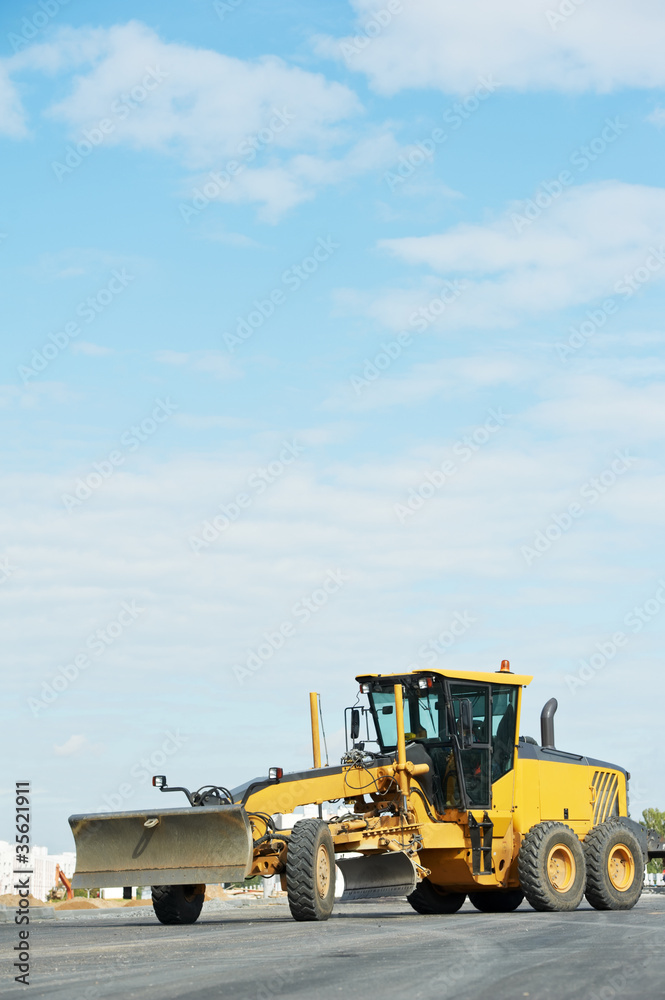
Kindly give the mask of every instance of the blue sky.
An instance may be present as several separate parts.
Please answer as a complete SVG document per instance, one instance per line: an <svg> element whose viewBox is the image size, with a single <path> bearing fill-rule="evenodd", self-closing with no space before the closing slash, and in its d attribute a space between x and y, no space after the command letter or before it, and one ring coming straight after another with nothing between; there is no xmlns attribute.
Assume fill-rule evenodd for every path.
<svg viewBox="0 0 665 1000"><path fill-rule="evenodd" d="M173 784L237 783L272 766L301 767L309 760L307 691L321 691L332 755L340 753L342 708L355 698L354 674L426 664L496 670L504 657L535 680L527 693L523 731L537 735L540 706L553 694L559 699L558 738L562 747L616 761L632 771L633 815L665 798L657 755L663 622L663 285L665 249L663 10L650 0L579 4L570 15L548 0L459 5L443 0L358 0L354 3L116 3L109 12L84 0L46 0L1 11L0 138L6 196L0 217L3 276L2 584L5 708L2 792L5 838L10 833L11 782L29 777L35 786L35 839L56 851L70 848L67 815L109 805L138 808L154 799L147 772L165 771Z"/></svg>

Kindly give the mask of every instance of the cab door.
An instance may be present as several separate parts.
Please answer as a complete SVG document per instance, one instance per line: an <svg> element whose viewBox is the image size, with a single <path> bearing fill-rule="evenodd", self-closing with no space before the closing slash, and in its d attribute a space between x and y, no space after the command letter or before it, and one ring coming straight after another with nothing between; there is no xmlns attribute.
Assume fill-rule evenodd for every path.
<svg viewBox="0 0 665 1000"><path fill-rule="evenodd" d="M464 783L470 808L490 809L492 804L491 778L492 774L491 689L489 684L450 680L449 685L451 710L459 742ZM471 732L463 724L470 716Z"/></svg>

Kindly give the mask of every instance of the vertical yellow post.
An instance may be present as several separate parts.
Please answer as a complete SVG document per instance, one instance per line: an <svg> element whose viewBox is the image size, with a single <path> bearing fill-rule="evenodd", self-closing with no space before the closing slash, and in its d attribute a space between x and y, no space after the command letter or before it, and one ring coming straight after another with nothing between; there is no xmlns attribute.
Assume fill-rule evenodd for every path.
<svg viewBox="0 0 665 1000"><path fill-rule="evenodd" d="M321 768L320 736L318 714L318 694L312 691L309 696L310 700L311 728L312 732L313 768Z"/></svg>
<svg viewBox="0 0 665 1000"><path fill-rule="evenodd" d="M395 703L395 709L397 736L397 752L398 778L400 790L404 796L408 795L408 778L405 767L406 763L406 756L404 726L403 688L401 684L394 685Z"/></svg>

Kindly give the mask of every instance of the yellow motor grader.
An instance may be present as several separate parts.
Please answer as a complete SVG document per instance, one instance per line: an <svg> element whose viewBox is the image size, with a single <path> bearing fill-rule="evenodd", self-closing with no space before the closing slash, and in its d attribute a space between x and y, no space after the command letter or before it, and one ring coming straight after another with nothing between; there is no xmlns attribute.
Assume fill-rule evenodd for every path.
<svg viewBox="0 0 665 1000"><path fill-rule="evenodd" d="M558 703L552 698L541 713L541 742L519 735L522 692L533 678L512 673L506 660L497 672L418 670L409 673L360 675L357 703L346 711L347 750L338 766L321 766L317 694L310 695L314 767L300 772L284 773L280 767L233 790L211 784L195 792L168 786L165 776L155 775L152 783L163 792L184 792L189 807L69 817L78 853L74 888L151 884L155 915L165 924L193 923L201 911L206 883L237 882L257 876L279 875L295 920L326 920L336 900L336 879L343 882L342 900L403 895L419 914L455 913L467 898L479 911L504 912L516 909L525 897L536 910L573 911L584 897L598 910L633 908L641 893L647 858L665 856L665 845L628 817L628 773L621 767L555 748L553 718ZM338 802L334 818L302 818L289 829L280 829L284 815L304 806Z"/></svg>

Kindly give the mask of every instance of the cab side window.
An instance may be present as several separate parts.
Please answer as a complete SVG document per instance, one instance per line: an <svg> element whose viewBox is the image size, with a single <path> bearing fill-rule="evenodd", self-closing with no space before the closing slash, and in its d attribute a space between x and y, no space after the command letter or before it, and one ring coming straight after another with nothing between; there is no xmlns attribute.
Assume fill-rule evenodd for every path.
<svg viewBox="0 0 665 1000"><path fill-rule="evenodd" d="M513 767L514 751L516 739L517 687L505 685L492 685L492 782L496 781L510 771Z"/></svg>

